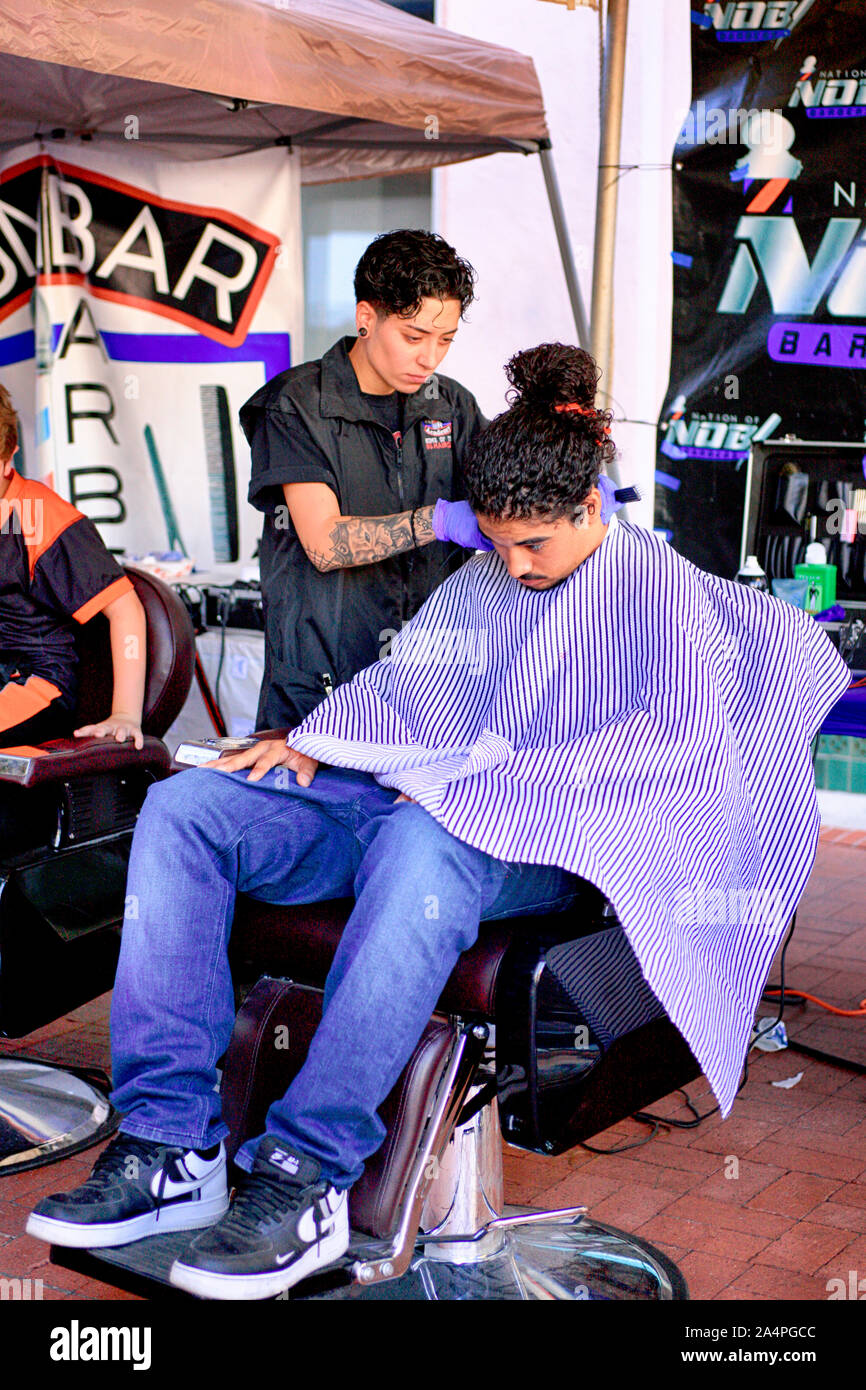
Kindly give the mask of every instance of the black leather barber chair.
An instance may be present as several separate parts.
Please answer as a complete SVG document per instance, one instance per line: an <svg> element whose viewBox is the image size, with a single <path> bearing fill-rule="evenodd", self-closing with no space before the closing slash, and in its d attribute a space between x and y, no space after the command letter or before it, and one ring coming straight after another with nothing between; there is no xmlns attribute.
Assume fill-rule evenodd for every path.
<svg viewBox="0 0 866 1390"><path fill-rule="evenodd" d="M571 913L484 923L477 944L462 956L406 1069L382 1108L388 1137L349 1196L353 1243L339 1266L291 1289L288 1298L630 1300L662 1301L688 1297L682 1277L667 1257L644 1242L589 1219L582 1206L554 1212L503 1210L502 1140L543 1155L560 1154L696 1077L700 1070L686 1044L649 994L619 927L598 891L590 885ZM232 1156L246 1137L262 1132L267 1107L300 1067L321 1014L322 986L352 901L281 907L240 897L231 936L232 968L239 988L254 983L243 1001L224 1063L221 1091ZM171 1264L192 1237L182 1231L96 1252L53 1249L54 1261L146 1296L186 1298L167 1282ZM577 975L589 981L590 1007L580 1010L549 967L554 961L567 982Z"/></svg>
<svg viewBox="0 0 866 1390"><path fill-rule="evenodd" d="M53 740L35 749L0 747L0 986L0 1031L5 1037L21 1038L112 988L124 911L127 861L136 817L150 783L167 775L172 761L161 738L185 703L194 671L194 634L187 611L173 591L152 576L130 568L129 573L147 618L147 674L143 717L144 747L97 738ZM103 1091L84 1074L14 1057L0 1059L0 1175L48 1162L91 1145L117 1125ZM74 728L103 718L111 700L112 670L107 619L97 615L79 632L79 697Z"/></svg>

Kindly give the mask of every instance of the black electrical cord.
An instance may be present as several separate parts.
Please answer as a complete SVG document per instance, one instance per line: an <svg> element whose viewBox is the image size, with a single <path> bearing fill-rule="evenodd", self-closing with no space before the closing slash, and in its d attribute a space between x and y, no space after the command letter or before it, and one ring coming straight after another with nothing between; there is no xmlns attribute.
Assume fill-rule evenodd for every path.
<svg viewBox="0 0 866 1390"><path fill-rule="evenodd" d="M720 1107L716 1105L703 1114L699 1114L685 1092L681 1090L686 1104L696 1118L688 1121L654 1115L649 1112L637 1112L631 1117L641 1122L681 1129L697 1128L700 1123L711 1115L718 1112ZM782 949L780 960L780 975L782 996L778 1015L769 1027L758 1029L759 1035L772 1031L782 1019L784 1007L784 972L785 956L796 922L796 913L792 918ZM748 1080L748 1050L744 1063L743 1075L737 1090L738 1095ZM655 1132L639 1143L644 1143L655 1136ZM600 1152L619 1152L619 1150L599 1151Z"/></svg>
<svg viewBox="0 0 866 1390"><path fill-rule="evenodd" d="M706 1118L720 1110L718 1103L705 1113L699 1113L683 1088L677 1088L677 1093L681 1095L686 1106L692 1113L695 1118L691 1120L683 1120L665 1116L660 1116L644 1111L633 1112L630 1118L644 1124L653 1125L652 1132L643 1138L609 1149L600 1149L583 1141L580 1146L595 1154L618 1154L634 1148L643 1146L655 1137L661 1127L684 1129L696 1129ZM738 1095L748 1079L748 1058L746 1058L742 1078L737 1089Z"/></svg>
<svg viewBox="0 0 866 1390"><path fill-rule="evenodd" d="M217 708L224 723L220 702L220 682L223 669L226 649L228 620L230 613L233 595L231 591L221 593L219 600L218 613L221 633L218 666L214 686L214 697Z"/></svg>
<svg viewBox="0 0 866 1390"><path fill-rule="evenodd" d="M796 921L795 914L784 943L780 960L780 979L778 985L767 986L762 997L768 1002L778 1003L779 1009L777 1016L770 1028L760 1032L770 1032L783 1018L785 1008L796 1007L803 1008L807 1001L803 999L785 997L785 955ZM788 1049L809 1057L851 1070L861 1075L866 1075L866 1066L854 1060L811 1047L788 1037ZM766 997L766 989L771 989L779 998Z"/></svg>

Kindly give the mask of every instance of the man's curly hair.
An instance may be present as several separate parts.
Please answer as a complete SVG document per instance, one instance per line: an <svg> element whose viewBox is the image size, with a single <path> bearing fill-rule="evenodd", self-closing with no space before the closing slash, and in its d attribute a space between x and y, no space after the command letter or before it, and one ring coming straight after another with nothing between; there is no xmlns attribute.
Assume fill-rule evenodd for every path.
<svg viewBox="0 0 866 1390"><path fill-rule="evenodd" d="M425 298L440 300L451 298L460 300L462 317L474 297L475 270L440 236L423 230L401 229L382 234L367 247L356 268L354 282L356 302L366 301L373 305L381 316L392 314L405 318L414 317Z"/></svg>
<svg viewBox="0 0 866 1390"><path fill-rule="evenodd" d="M551 342L516 354L504 368L512 389L508 393L510 408L492 421L473 441L464 460L464 482L469 502L476 512L498 519L576 518L587 494L597 483L602 466L611 462L617 452L608 434L612 412L595 409L595 395L600 372L593 358L581 348Z"/></svg>

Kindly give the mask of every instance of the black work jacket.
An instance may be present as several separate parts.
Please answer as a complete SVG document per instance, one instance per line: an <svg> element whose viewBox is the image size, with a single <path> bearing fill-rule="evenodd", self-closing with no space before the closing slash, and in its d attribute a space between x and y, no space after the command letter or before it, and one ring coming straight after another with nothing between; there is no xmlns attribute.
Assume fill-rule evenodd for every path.
<svg viewBox="0 0 866 1390"><path fill-rule="evenodd" d="M260 553L265 619L265 670L257 718L257 728L295 726L335 687L386 653L389 640L414 615L433 589L467 557L461 548L437 542L372 564L321 572L309 560L295 532L284 501L282 483L320 480L335 490L342 515L378 517L462 497L459 466L472 437L485 422L472 395L452 379L440 376L404 399L402 442L372 415L348 356L355 339L343 338L318 361L304 363L273 378L244 405L239 416L253 455L249 502L266 514Z"/></svg>

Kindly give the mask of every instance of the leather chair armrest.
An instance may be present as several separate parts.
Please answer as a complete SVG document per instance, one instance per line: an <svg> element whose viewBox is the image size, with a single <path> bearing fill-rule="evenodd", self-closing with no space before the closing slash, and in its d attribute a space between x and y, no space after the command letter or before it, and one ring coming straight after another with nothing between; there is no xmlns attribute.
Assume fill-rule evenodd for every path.
<svg viewBox="0 0 866 1390"><path fill-rule="evenodd" d="M0 781L23 786L43 786L83 776L139 768L148 768L167 775L171 762L167 747L159 738L145 734L143 748L139 750L131 741L119 743L110 738L69 738L50 741L38 747L0 748Z"/></svg>

